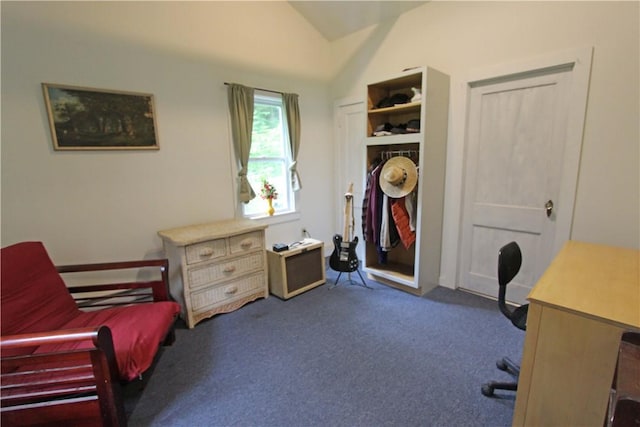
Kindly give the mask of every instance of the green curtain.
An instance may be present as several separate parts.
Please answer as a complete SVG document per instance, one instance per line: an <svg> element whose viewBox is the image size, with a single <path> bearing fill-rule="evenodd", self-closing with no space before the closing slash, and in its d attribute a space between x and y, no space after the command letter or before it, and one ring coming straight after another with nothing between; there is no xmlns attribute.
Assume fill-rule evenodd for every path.
<svg viewBox="0 0 640 427"><path fill-rule="evenodd" d="M238 195L241 202L247 203L254 198L256 195L247 178L247 169L250 153L253 122L254 98L254 89L237 84L228 84L228 99L231 123L232 136L236 159L239 165L238 178Z"/></svg>
<svg viewBox="0 0 640 427"><path fill-rule="evenodd" d="M292 188L294 191L298 191L302 187L298 171L297 170L297 160L300 144L300 129L301 131L300 117L298 101L298 94L283 93L282 95L288 127L292 160L290 168L290 176Z"/></svg>

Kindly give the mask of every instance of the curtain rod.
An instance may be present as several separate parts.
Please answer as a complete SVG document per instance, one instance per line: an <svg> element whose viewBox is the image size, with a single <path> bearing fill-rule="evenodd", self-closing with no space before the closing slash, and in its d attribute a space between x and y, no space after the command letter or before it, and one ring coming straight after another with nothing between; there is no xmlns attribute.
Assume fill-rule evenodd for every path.
<svg viewBox="0 0 640 427"><path fill-rule="evenodd" d="M283 92L272 90L260 88L252 88L255 90L263 91L268 92L280 94L284 94L284 92ZM224 85L229 85L233 83L224 82Z"/></svg>

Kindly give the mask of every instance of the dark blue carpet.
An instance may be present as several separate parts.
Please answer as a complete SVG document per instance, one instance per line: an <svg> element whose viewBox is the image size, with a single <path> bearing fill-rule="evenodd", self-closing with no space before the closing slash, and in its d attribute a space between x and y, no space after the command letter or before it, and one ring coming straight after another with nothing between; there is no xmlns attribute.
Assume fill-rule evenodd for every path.
<svg viewBox="0 0 640 427"><path fill-rule="evenodd" d="M128 420L131 426L510 426L516 397L510 392L497 392L498 397L488 398L480 394L481 384L492 379L509 380L509 375L496 369L495 361L506 354L519 361L525 335L498 312L497 302L464 292L439 287L422 298L370 281L371 290L342 281L335 289L326 284L286 301L273 296L247 305L235 312L216 316L199 324L192 330L179 328L175 345L164 349ZM330 270L327 277L331 282L335 276Z"/></svg>

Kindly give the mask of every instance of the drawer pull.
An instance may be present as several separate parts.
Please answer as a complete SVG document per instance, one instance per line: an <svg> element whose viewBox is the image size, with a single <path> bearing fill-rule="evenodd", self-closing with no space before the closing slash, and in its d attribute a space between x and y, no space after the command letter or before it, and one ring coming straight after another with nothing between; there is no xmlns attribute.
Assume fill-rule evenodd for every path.
<svg viewBox="0 0 640 427"><path fill-rule="evenodd" d="M236 266L234 265L230 266L225 267L223 271L226 273L232 273L236 271Z"/></svg>
<svg viewBox="0 0 640 427"><path fill-rule="evenodd" d="M230 286L226 288L224 292L226 293L224 294L235 294L238 290L237 286Z"/></svg>
<svg viewBox="0 0 640 427"><path fill-rule="evenodd" d="M200 257L208 257L212 256L214 252L212 247L206 247L204 248L202 248L199 253Z"/></svg>
<svg viewBox="0 0 640 427"><path fill-rule="evenodd" d="M244 239L240 244L241 247L243 248L247 248L252 246L252 240L250 239Z"/></svg>

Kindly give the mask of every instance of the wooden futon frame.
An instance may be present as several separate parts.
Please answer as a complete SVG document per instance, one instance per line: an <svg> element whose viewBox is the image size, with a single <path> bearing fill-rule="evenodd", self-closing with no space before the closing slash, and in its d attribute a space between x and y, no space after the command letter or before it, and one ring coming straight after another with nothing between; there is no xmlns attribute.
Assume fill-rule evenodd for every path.
<svg viewBox="0 0 640 427"><path fill-rule="evenodd" d="M175 336L173 324L180 306L171 301L168 291L168 263L167 259L64 266L60 267L37 266L32 270L11 265L10 247L2 249L2 280L18 282L18 286L2 283L2 336L0 340L1 374L1 426L48 425L126 426L127 422L122 398L121 384L141 375L136 370L123 372L121 357L128 361L130 356L125 354L146 340L136 338L157 326L163 329L154 332L147 359L153 360L161 343L167 345L173 343ZM59 273L76 273L92 271L142 269L160 270L160 277L147 281L128 281L120 279L122 283L94 284L86 286L69 286L68 291L79 308L77 316L65 320L64 326L84 322L84 326L49 330L41 320L29 326L29 313L19 320L25 310L45 311L55 298L54 294L67 286L57 286L54 274L62 278ZM145 324L145 320L159 311L162 316ZM119 333L126 336L126 345L115 336ZM34 279L21 280L23 274L38 276ZM42 290L44 281L51 292ZM34 299L26 306L23 299ZM149 367L139 363L140 371ZM60 310L45 318L56 317ZM29 281L37 283L29 290Z"/></svg>

